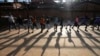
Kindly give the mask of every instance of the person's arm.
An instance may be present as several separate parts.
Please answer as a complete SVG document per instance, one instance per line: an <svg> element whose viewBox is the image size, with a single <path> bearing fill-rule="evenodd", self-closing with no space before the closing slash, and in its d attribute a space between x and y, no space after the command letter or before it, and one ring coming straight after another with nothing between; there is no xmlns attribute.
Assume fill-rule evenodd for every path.
<svg viewBox="0 0 100 56"><path fill-rule="evenodd" d="M0 16L4 18L9 18L9 16Z"/></svg>

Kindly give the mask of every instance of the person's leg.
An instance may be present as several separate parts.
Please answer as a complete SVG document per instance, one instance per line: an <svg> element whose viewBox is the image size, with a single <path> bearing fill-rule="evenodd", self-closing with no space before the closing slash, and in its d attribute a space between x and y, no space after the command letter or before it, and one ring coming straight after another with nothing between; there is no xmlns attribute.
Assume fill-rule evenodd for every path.
<svg viewBox="0 0 100 56"><path fill-rule="evenodd" d="M42 28L41 31L42 33L45 28L45 24L42 24Z"/></svg>
<svg viewBox="0 0 100 56"><path fill-rule="evenodd" d="M11 23L9 21L9 33L11 30Z"/></svg>
<svg viewBox="0 0 100 56"><path fill-rule="evenodd" d="M12 23L15 29L17 29L15 21L14 23Z"/></svg>
<svg viewBox="0 0 100 56"><path fill-rule="evenodd" d="M31 24L32 34L34 31L34 24Z"/></svg>
<svg viewBox="0 0 100 56"><path fill-rule="evenodd" d="M63 26L62 24L61 27L61 31L62 33Z"/></svg>
<svg viewBox="0 0 100 56"><path fill-rule="evenodd" d="M47 24L47 33L49 30L49 24Z"/></svg>
<svg viewBox="0 0 100 56"><path fill-rule="evenodd" d="M57 23L55 28L56 30L57 32Z"/></svg>
<svg viewBox="0 0 100 56"><path fill-rule="evenodd" d="M28 22L28 34L29 32L30 24Z"/></svg>
<svg viewBox="0 0 100 56"><path fill-rule="evenodd" d="M43 23L42 26L42 33L45 28L45 25Z"/></svg>
<svg viewBox="0 0 100 56"><path fill-rule="evenodd" d="M34 27L36 27L37 30L38 28L36 23L35 22Z"/></svg>
<svg viewBox="0 0 100 56"><path fill-rule="evenodd" d="M18 24L18 33L20 33L20 24Z"/></svg>
<svg viewBox="0 0 100 56"><path fill-rule="evenodd" d="M80 25L78 23L77 25L77 32L79 32L79 29Z"/></svg>
<svg viewBox="0 0 100 56"><path fill-rule="evenodd" d="M72 27L73 30L75 25L76 27L76 23L74 23Z"/></svg>
<svg viewBox="0 0 100 56"><path fill-rule="evenodd" d="M43 31L45 29L45 25L43 23Z"/></svg>
<svg viewBox="0 0 100 56"><path fill-rule="evenodd" d="M13 22L12 21L10 24L10 31L14 26Z"/></svg>
<svg viewBox="0 0 100 56"><path fill-rule="evenodd" d="M71 23L69 26L69 30L71 31Z"/></svg>
<svg viewBox="0 0 100 56"><path fill-rule="evenodd" d="M43 31L43 25L41 23L41 34Z"/></svg>
<svg viewBox="0 0 100 56"><path fill-rule="evenodd" d="M69 29L69 25L68 23L66 29Z"/></svg>
<svg viewBox="0 0 100 56"><path fill-rule="evenodd" d="M85 31L87 31L87 29L88 25L86 23L85 25Z"/></svg>

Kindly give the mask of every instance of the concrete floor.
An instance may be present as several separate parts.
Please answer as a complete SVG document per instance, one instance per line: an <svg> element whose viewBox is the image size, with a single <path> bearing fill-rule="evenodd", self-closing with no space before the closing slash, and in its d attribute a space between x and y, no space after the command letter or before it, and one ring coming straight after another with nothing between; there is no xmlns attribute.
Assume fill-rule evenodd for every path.
<svg viewBox="0 0 100 56"><path fill-rule="evenodd" d="M62 33L60 31L58 26L58 31L56 32L55 33L53 28L50 28L49 32L48 33L46 29L42 32L44 33L40 33L40 29L37 30L36 28L34 31L34 33L27 33L27 30L21 29L21 31L18 35L18 30L11 29L13 30L10 32L7 30L4 31L0 33L0 56L100 56L100 31L94 30L93 32L89 26L88 31L89 32L84 31L84 26L82 26L79 31L78 33L76 30L76 28L74 28L74 31L72 28L71 33L68 29L66 30L64 26Z"/></svg>

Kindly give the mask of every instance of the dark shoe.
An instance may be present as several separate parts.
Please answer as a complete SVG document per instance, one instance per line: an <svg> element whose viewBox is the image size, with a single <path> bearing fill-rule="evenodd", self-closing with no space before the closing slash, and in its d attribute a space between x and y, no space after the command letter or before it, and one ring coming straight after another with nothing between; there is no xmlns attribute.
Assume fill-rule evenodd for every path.
<svg viewBox="0 0 100 56"><path fill-rule="evenodd" d="M79 30L76 31L79 32Z"/></svg>

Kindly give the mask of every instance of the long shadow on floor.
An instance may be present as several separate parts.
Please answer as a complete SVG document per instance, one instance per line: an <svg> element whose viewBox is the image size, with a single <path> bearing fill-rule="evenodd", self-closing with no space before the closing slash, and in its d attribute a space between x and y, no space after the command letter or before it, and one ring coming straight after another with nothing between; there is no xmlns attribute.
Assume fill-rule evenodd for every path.
<svg viewBox="0 0 100 56"><path fill-rule="evenodd" d="M3 35L2 36L4 37L0 37L0 41L2 39L6 39L17 34L18 33L14 33L7 36L3 36L10 33L11 32L9 32L8 32Z"/></svg>
<svg viewBox="0 0 100 56"><path fill-rule="evenodd" d="M100 31L98 31L98 32L94 30L93 32L98 35L100 35Z"/></svg>
<svg viewBox="0 0 100 56"><path fill-rule="evenodd" d="M71 31L68 31L67 29L68 41L73 43L73 44L75 48L75 43L74 42L71 38Z"/></svg>
<svg viewBox="0 0 100 56"><path fill-rule="evenodd" d="M11 33L8 31L6 32L6 30L5 31L1 32L0 31L0 36L4 36L5 35ZM6 33L4 33L2 32L4 32ZM0 37L0 38L1 38L2 37Z"/></svg>
<svg viewBox="0 0 100 56"><path fill-rule="evenodd" d="M24 42L18 46L15 50L11 51L8 55L7 53L7 56L16 56L17 53L24 47L34 38L38 35L40 34L40 32L32 36L28 39L29 38L24 38ZM25 37L25 36L24 35L24 37Z"/></svg>
<svg viewBox="0 0 100 56"><path fill-rule="evenodd" d="M25 52L26 51L23 55L25 55L36 43L48 33L47 30L46 32L42 34L38 37L37 38L31 45L25 48Z"/></svg>
<svg viewBox="0 0 100 56"><path fill-rule="evenodd" d="M55 47L58 48L59 51L58 56L60 56L60 46L59 41L62 34L60 31L58 34L58 38L57 36Z"/></svg>
<svg viewBox="0 0 100 56"><path fill-rule="evenodd" d="M100 41L93 37L91 33L87 32L84 31L80 29L81 32L86 35L86 36L96 47L100 49L100 47L96 44L93 42L94 39L95 42L100 43ZM92 39L93 39L93 40L92 40Z"/></svg>
<svg viewBox="0 0 100 56"><path fill-rule="evenodd" d="M0 47L0 50L6 49L5 48L9 47L11 45L14 43L25 37L25 36L27 36L28 34L26 31L25 33L18 35L11 39L10 39L2 43L0 43L0 46L2 46L2 47ZM12 41L11 43L10 41ZM7 45L6 43L8 43ZM2 46L3 44L4 46ZM9 42L10 42L10 43ZM6 45L5 45L6 44Z"/></svg>
<svg viewBox="0 0 100 56"><path fill-rule="evenodd" d="M91 33L87 32L87 33L80 29L82 33L83 32L87 37L88 35L88 38L92 39L96 42L100 43L100 41L94 37L93 37Z"/></svg>
<svg viewBox="0 0 100 56"><path fill-rule="evenodd" d="M56 32L52 32L49 36L46 43L45 44L42 49L43 49L41 56L43 56L44 53L49 44Z"/></svg>
<svg viewBox="0 0 100 56"><path fill-rule="evenodd" d="M91 48L92 47L88 45L90 44L87 44L80 33L74 30L74 32L75 32L77 36L83 44L84 45L93 53L95 54L93 55L100 56Z"/></svg>

